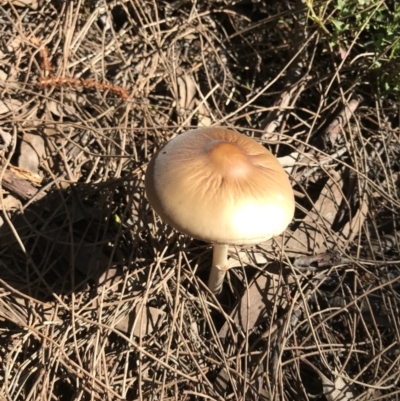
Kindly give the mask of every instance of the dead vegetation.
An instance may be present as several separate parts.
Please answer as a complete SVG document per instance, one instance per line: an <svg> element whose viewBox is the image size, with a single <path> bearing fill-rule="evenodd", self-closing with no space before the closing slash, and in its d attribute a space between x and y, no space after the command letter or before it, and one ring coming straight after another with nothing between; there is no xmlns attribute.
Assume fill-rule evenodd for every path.
<svg viewBox="0 0 400 401"><path fill-rule="evenodd" d="M8 400L296 400L399 400L400 334L399 301L400 243L400 141L398 100L390 93L382 95L361 62L366 58L361 29L345 49L332 46L321 28L311 21L303 2L197 1L24 1L0 1L0 396ZM232 250L232 265L222 298L214 297L205 285L211 261L211 247L177 234L154 215L145 198L143 180L149 158L164 142L193 126L226 125L257 139L278 156L290 176L296 195L296 216L285 235L256 247Z"/></svg>

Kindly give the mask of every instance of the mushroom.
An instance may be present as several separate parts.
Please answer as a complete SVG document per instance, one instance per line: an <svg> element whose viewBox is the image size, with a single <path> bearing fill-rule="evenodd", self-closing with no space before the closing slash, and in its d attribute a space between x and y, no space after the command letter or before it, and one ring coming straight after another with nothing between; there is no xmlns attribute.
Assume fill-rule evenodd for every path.
<svg viewBox="0 0 400 401"><path fill-rule="evenodd" d="M260 243L280 234L286 229L294 214L294 196L288 177L278 161L267 149L249 137L224 128L207 127L189 131L174 138L160 149L151 160L148 166L145 179L145 187L149 203L163 220L177 230L194 238L214 243L212 268L209 277L208 286L213 293L217 294L221 291L224 277L228 268L228 245L240 245Z"/></svg>

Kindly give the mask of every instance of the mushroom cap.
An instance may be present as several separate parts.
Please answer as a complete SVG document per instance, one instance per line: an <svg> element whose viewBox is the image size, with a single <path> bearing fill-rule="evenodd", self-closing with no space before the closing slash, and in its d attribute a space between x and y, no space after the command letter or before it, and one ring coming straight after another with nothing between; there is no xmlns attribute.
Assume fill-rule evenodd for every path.
<svg viewBox="0 0 400 401"><path fill-rule="evenodd" d="M265 241L283 232L290 222L294 214L294 196L288 177L278 161L268 150L249 137L224 128L207 127L189 131L174 138L160 149L154 156L148 166L145 179L145 186L148 199L154 209L164 221L179 231L197 239L222 244L252 244Z"/></svg>

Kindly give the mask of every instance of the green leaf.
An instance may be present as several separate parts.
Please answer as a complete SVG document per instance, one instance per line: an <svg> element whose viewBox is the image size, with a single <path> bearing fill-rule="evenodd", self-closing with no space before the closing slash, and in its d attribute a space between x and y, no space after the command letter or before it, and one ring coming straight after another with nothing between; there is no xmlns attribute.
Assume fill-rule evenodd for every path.
<svg viewBox="0 0 400 401"><path fill-rule="evenodd" d="M337 3L337 9L341 11L343 11L346 4L347 3L343 0L338 0Z"/></svg>
<svg viewBox="0 0 400 401"><path fill-rule="evenodd" d="M336 20L332 20L332 22L335 27L337 31L341 32L343 29L344 22Z"/></svg>

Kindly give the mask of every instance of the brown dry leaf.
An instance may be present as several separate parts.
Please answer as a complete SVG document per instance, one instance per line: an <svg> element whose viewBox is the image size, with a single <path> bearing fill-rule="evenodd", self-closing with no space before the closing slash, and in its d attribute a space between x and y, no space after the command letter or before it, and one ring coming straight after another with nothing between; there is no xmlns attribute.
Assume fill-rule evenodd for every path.
<svg viewBox="0 0 400 401"><path fill-rule="evenodd" d="M165 316L165 312L155 308L146 306L136 305L136 307L126 315L122 315L117 321L114 327L122 332L129 333L133 330L134 335L141 338L153 332ZM114 268L110 268L99 277L97 291L99 294L105 292L113 287L115 291L120 290L123 280L121 269Z"/></svg>
<svg viewBox="0 0 400 401"><path fill-rule="evenodd" d="M356 213L352 219L348 222L346 224L343 229L341 234L347 241L350 245L353 242L355 237L359 234L367 216L369 209L369 204L368 197L365 193L361 199L361 203Z"/></svg>
<svg viewBox="0 0 400 401"><path fill-rule="evenodd" d="M98 281L97 289L97 293L99 294L114 287L119 286L121 283L122 278L122 274L121 270L114 267L111 267L101 274L97 281ZM119 288L115 288L116 291Z"/></svg>
<svg viewBox="0 0 400 401"><path fill-rule="evenodd" d="M94 245L85 241L80 245L78 252L75 253L75 257L74 264L76 269L90 277L98 272L105 270L109 264L110 260L102 251L102 246ZM70 252L63 254L68 257L70 254Z"/></svg>
<svg viewBox="0 0 400 401"><path fill-rule="evenodd" d="M282 167L291 167L297 164L300 154L299 152L292 152L292 153L286 156L281 157L277 158Z"/></svg>
<svg viewBox="0 0 400 401"><path fill-rule="evenodd" d="M299 226L286 243L285 248L286 254L290 256L297 256L301 253L307 253L318 254L324 252L335 244L336 242L329 231L338 211L338 209L343 199L343 195L342 188L343 184L341 176L338 172L331 171L331 177L325 185L313 207L308 213Z"/></svg>
<svg viewBox="0 0 400 401"><path fill-rule="evenodd" d="M345 126L346 126L361 102L363 101L362 95L358 95L342 107L341 111L337 114L333 120L324 131L321 136L323 142L325 147L329 146L327 145L333 146L343 134L343 130Z"/></svg>
<svg viewBox="0 0 400 401"><path fill-rule="evenodd" d="M352 392L347 390L348 387L342 378L338 376L334 381L335 382L330 381L327 377L322 375L322 373L318 373L323 384L323 390L324 394L328 401L347 401L354 400L355 398Z"/></svg>
<svg viewBox="0 0 400 401"><path fill-rule="evenodd" d="M266 258L265 253L259 252L250 249L245 252L243 251L238 252L238 255L233 254L229 259L228 262L229 269L242 266L242 265L246 265L253 264L260 265L268 263L268 259Z"/></svg>
<svg viewBox="0 0 400 401"><path fill-rule="evenodd" d="M4 83L7 80L8 76L8 75L4 70L0 69L0 82Z"/></svg>
<svg viewBox="0 0 400 401"><path fill-rule="evenodd" d="M0 128L0 138L3 143L3 144L0 145L0 149L3 148L7 148L12 142L12 136L9 132L5 131Z"/></svg>
<svg viewBox="0 0 400 401"><path fill-rule="evenodd" d="M13 89L20 89L21 87L21 86L18 82L10 80L9 81L9 76L4 70L0 69L0 83L7 84L7 87ZM2 54L0 50L0 59L2 58L1 55Z"/></svg>
<svg viewBox="0 0 400 401"><path fill-rule="evenodd" d="M3 200L0 204L0 210L10 211L13 210L19 210L22 205L20 200L11 195L9 195L5 197L4 196Z"/></svg>
<svg viewBox="0 0 400 401"><path fill-rule="evenodd" d="M123 317L119 320L115 326L115 328L126 333L131 333L133 328L133 334L138 337L141 338L155 331L164 318L166 313L158 309L151 307L139 305L135 305L137 306L127 315Z"/></svg>
<svg viewBox="0 0 400 401"><path fill-rule="evenodd" d="M352 391L350 391L349 386L345 382L341 376L337 376L333 382L327 377L318 369L315 367L313 367L317 373L322 383L323 387L323 392L328 401L350 401L356 399Z"/></svg>
<svg viewBox="0 0 400 401"><path fill-rule="evenodd" d="M56 116L59 117L67 115L71 116L76 115L77 111L74 105L75 102L78 102L78 98L76 93L73 92L65 94L65 95L62 103L54 100L49 100L46 102L47 110Z"/></svg>
<svg viewBox="0 0 400 401"><path fill-rule="evenodd" d="M278 268L270 269L258 275L245 292L238 303L233 310L230 316L233 323L225 322L219 333L219 337L226 337L229 332L229 327L233 324L233 326L240 329L241 331L246 332L252 329L270 316L273 307L278 305L285 309L287 305L287 300L284 294L283 286L281 284L281 275Z"/></svg>
<svg viewBox="0 0 400 401"><path fill-rule="evenodd" d="M313 364L306 359L301 360L307 364L310 368L316 372L320 379L322 383L323 389L323 393L328 401L350 401L355 400L355 396L352 390L350 385L346 383L343 377L344 374L339 375L336 368L332 374L335 378L333 382L326 376Z"/></svg>
<svg viewBox="0 0 400 401"><path fill-rule="evenodd" d="M51 136L58 135L60 134L60 130L59 132L56 128L49 127L47 127L43 129L43 131L46 135L47 136Z"/></svg>
<svg viewBox="0 0 400 401"><path fill-rule="evenodd" d="M210 111L209 107L206 106L206 100L204 99L201 101L197 100L196 103L197 108L198 106L198 116L199 114L198 123L198 127L206 127L211 126L212 122Z"/></svg>
<svg viewBox="0 0 400 401"><path fill-rule="evenodd" d="M0 115L3 114L11 112L15 113L16 111L22 107L22 103L19 100L15 99L6 99L4 100L0 100Z"/></svg>
<svg viewBox="0 0 400 401"><path fill-rule="evenodd" d="M190 76L186 74L177 78L177 82L178 86L178 96L179 96L177 108L179 114L184 116L188 114L194 108L195 102L195 98L197 91L195 83L193 77Z"/></svg>
<svg viewBox="0 0 400 401"><path fill-rule="evenodd" d="M45 156L45 144L43 139L41 136L27 133L24 133L20 148L20 155L18 159L18 164L20 168L31 172L36 175L39 173L40 161L43 156Z"/></svg>

